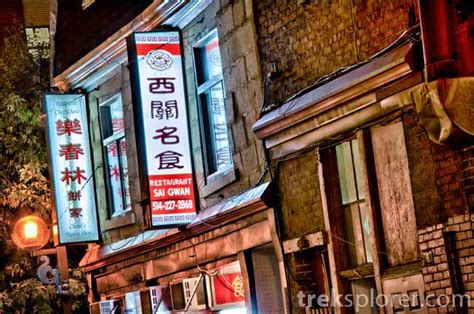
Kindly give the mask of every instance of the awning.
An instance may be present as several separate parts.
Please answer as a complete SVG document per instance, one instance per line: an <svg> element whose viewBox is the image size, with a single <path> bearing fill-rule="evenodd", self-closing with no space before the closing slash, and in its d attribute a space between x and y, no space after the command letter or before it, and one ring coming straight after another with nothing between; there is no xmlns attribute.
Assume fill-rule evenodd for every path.
<svg viewBox="0 0 474 314"><path fill-rule="evenodd" d="M84 267L87 271L117 262L133 256L141 254L176 243L220 227L237 220L241 220L250 215L255 214L269 208L270 196L269 198L270 183L264 183L264 184L243 192L206 209L202 210L195 218L191 224L180 230L178 229L148 230L123 240L110 244L102 246L97 245L88 250L80 263L80 267Z"/></svg>
<svg viewBox="0 0 474 314"><path fill-rule="evenodd" d="M407 40L403 44L384 53L364 64L349 70L330 81L294 97L279 107L262 116L253 127L255 134L260 138L264 140L272 158L278 158L346 131L360 126L369 121L387 114L403 106L414 103L409 93L410 89L422 82L421 65L418 61L422 60L419 45L416 41Z"/></svg>

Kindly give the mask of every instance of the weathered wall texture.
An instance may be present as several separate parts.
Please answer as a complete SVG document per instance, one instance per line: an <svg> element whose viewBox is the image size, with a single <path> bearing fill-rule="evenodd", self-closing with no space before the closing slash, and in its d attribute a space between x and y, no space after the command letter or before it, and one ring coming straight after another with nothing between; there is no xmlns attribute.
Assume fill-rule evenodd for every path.
<svg viewBox="0 0 474 314"><path fill-rule="evenodd" d="M364 60L387 46L397 38L408 28L410 0L374 0L370 1L362 0L324 1L312 0L303 1L283 0L262 0L255 2L257 20L258 37L263 73L271 73L274 64L279 74L271 80L267 88L270 95L267 104L280 101L310 85L315 83L317 79L338 69Z"/></svg>
<svg viewBox="0 0 474 314"><path fill-rule="evenodd" d="M289 239L301 236L306 233L324 230L324 224L319 185L318 174L317 156L315 151L311 151L302 155L286 161L281 162L276 169L276 173L279 191L279 200L283 223L283 235L284 239Z"/></svg>
<svg viewBox="0 0 474 314"><path fill-rule="evenodd" d="M93 158L95 173L95 182L100 224L100 228L104 244L112 243L129 237L139 232L144 229L142 206L137 203L141 200L135 132L133 122L133 110L131 97L129 73L126 66L117 69L112 77L99 85L88 95L89 117L91 144L93 151ZM132 210L124 215L124 217L116 219L113 224L107 223L109 210L106 193L104 163L101 134L99 120L98 105L117 94L121 95L123 104L127 150L129 187L132 204Z"/></svg>
<svg viewBox="0 0 474 314"><path fill-rule="evenodd" d="M472 213L474 210L474 145L464 149L462 152L462 158L463 178L467 199L470 210Z"/></svg>
<svg viewBox="0 0 474 314"><path fill-rule="evenodd" d="M251 1L237 0L235 1L215 1L201 14L183 30L183 43L185 51L185 70L188 92L189 116L191 124L192 148L198 185L201 189L205 184L197 102L194 78L194 68L192 54L192 45L216 28L218 32L222 62L225 91L226 95L225 102L230 137L232 142L233 160L238 176L236 181L201 200L201 207L207 207L226 197L232 196L243 190L251 187L257 183L262 173L264 166L264 157L261 142L255 138L251 128L257 119L262 102L262 87L260 69L256 44L255 25L254 27L252 6Z"/></svg>
<svg viewBox="0 0 474 314"><path fill-rule="evenodd" d="M436 179L435 175L436 171L436 166L431 149L431 143L426 133L417 123L416 115L414 111L406 112L402 117L405 136L408 162L409 166L412 191L415 209L416 221L418 227L425 227L440 223L443 216L444 216L441 201L437 191Z"/></svg>
<svg viewBox="0 0 474 314"><path fill-rule="evenodd" d="M439 296L443 294L450 295L458 293L464 293L471 298L469 313L474 312L474 302L471 301L474 297L474 241L473 232L474 214L464 214L449 218L445 224L440 224L423 229L418 231L418 240L420 245L420 249L424 257L423 273L424 277L426 295L432 295ZM446 308L439 308L435 310L430 310L430 313L447 313ZM460 283L458 288L453 284L456 280ZM452 307L448 307L448 312L453 312ZM454 256L454 261L452 261L450 256Z"/></svg>
<svg viewBox="0 0 474 314"><path fill-rule="evenodd" d="M469 172L472 157L472 150L466 150L462 153L458 150L446 147L442 147L430 141L425 131L418 124L415 112L408 112L403 115L404 128L407 146L408 157L417 224L420 228L440 223L455 215L465 213L468 209L466 195L470 190L467 186L469 182Z"/></svg>

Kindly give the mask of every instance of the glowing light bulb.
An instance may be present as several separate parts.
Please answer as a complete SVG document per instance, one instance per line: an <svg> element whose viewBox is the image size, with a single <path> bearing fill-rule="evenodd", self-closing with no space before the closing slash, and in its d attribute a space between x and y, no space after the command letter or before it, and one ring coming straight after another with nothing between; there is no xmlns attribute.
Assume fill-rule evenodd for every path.
<svg viewBox="0 0 474 314"><path fill-rule="evenodd" d="M36 222L29 222L24 225L24 235L26 239L36 239L38 235L38 226Z"/></svg>

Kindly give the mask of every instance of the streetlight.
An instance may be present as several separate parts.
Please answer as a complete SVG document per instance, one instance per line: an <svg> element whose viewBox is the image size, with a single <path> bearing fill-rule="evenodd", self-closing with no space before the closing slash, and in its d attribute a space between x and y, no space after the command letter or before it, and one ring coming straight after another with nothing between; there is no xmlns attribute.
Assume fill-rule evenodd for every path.
<svg viewBox="0 0 474 314"><path fill-rule="evenodd" d="M16 222L13 229L12 238L15 244L21 249L28 249L32 251L37 250L43 247L48 243L50 236L50 232L45 222L41 218L36 216L31 215L22 218Z"/></svg>
<svg viewBox="0 0 474 314"><path fill-rule="evenodd" d="M59 295L67 296L69 294L67 283L69 279L66 247L62 246L57 246L54 248L41 250L49 241L51 233L43 219L34 215L30 215L19 219L14 226L12 236L14 243L21 249L29 249L32 256L39 256L43 264L38 267L37 276L44 284L54 284ZM58 270L54 269L49 265L49 257L46 255L57 255ZM66 298L63 303L63 313L71 313L71 302ZM57 238L57 227L55 224L52 231L54 238Z"/></svg>

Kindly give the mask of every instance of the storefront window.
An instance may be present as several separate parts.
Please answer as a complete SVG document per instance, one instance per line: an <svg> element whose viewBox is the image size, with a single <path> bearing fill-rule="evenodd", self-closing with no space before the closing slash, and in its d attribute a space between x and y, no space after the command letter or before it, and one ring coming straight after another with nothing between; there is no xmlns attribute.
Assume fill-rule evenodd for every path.
<svg viewBox="0 0 474 314"><path fill-rule="evenodd" d="M122 107L122 101L120 95L117 95L100 105L100 121L102 137L104 158L104 163L106 178L106 183L110 213L110 217L118 216L131 209L131 204L129 192L127 153L126 155L127 147L125 139L123 110Z"/></svg>

